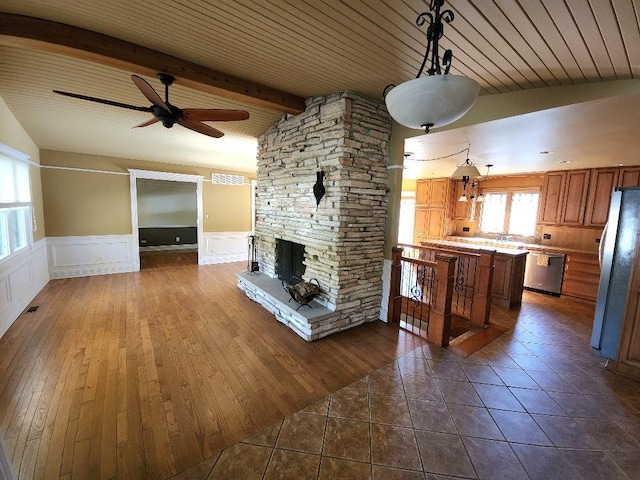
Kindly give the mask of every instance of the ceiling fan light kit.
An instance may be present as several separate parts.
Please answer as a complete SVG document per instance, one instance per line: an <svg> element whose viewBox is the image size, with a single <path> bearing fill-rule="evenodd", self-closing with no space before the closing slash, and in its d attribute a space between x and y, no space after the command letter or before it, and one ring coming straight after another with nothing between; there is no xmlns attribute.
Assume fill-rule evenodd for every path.
<svg viewBox="0 0 640 480"><path fill-rule="evenodd" d="M171 128L177 123L184 127L199 133L216 138L222 137L224 133L204 123L211 121L232 121L245 120L249 118L249 113L242 110L214 109L181 109L169 103L169 87L175 82L175 77L167 73L158 73L157 76L165 88L165 100L163 100L148 82L138 75L131 75L131 79L144 96L153 104L149 107L141 107L89 96L55 90L54 93L70 97L127 109L152 113L154 118L134 126L134 128L145 127L160 121L165 128Z"/></svg>
<svg viewBox="0 0 640 480"><path fill-rule="evenodd" d="M477 99L480 87L477 82L467 77L449 74L452 58L452 51L448 49L443 53L442 64L439 55L439 40L443 35L443 21L450 24L455 17L450 9L440 11L445 0L430 0L430 12L424 12L417 17L416 24L421 27L429 20L426 51L422 64L415 79L408 81L396 86L390 85L385 88L385 102L389 113L396 122L410 128L423 128L427 134L431 128L444 126L457 120L469 111ZM428 61L430 65L427 71L428 77L421 76Z"/></svg>

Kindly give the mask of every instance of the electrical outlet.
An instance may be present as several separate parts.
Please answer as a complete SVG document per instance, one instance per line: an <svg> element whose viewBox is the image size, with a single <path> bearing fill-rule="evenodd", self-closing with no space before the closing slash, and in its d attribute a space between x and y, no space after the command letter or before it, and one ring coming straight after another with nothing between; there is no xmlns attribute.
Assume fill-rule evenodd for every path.
<svg viewBox="0 0 640 480"><path fill-rule="evenodd" d="M176 242L180 242L180 236L176 236L175 239Z"/></svg>
<svg viewBox="0 0 640 480"><path fill-rule="evenodd" d="M547 240L551 239L551 234L546 233L544 234L543 235L543 239Z"/></svg>
<svg viewBox="0 0 640 480"><path fill-rule="evenodd" d="M98 263L102 263L103 261L103 257L97 257L97 259Z"/></svg>

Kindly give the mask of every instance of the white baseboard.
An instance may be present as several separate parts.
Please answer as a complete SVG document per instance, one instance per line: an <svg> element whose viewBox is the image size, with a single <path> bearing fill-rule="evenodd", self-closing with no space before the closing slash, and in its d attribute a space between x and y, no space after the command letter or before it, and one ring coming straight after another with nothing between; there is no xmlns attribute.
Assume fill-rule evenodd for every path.
<svg viewBox="0 0 640 480"><path fill-rule="evenodd" d="M390 290L390 281L391 273L392 261L385 258L383 262L382 285L382 294L380 312L380 320L387 322L388 320L388 305Z"/></svg>
<svg viewBox="0 0 640 480"><path fill-rule="evenodd" d="M248 255L248 237L252 232L204 232L203 237L204 242L200 251L199 264L202 265L247 261Z"/></svg>
<svg viewBox="0 0 640 480"><path fill-rule="evenodd" d="M47 242L49 265L49 274L52 279L67 278L128 272L136 271L136 264L139 264L139 258L132 253L138 251L132 247L133 235L92 235L87 236L48 237Z"/></svg>
<svg viewBox="0 0 640 480"><path fill-rule="evenodd" d="M198 250L198 244L180 244L178 245L163 245L155 246L139 247L139 252L151 252L168 251L191 250Z"/></svg>
<svg viewBox="0 0 640 480"><path fill-rule="evenodd" d="M34 243L32 247L24 250L0 265L0 337L2 337L33 299L49 281L49 275L47 265L47 257L46 240L42 239Z"/></svg>

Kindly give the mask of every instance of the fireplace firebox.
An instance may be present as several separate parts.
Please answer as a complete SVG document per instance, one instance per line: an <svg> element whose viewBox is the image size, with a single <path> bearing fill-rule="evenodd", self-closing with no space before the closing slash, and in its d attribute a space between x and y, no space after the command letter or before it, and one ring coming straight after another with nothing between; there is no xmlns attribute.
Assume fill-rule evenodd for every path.
<svg viewBox="0 0 640 480"><path fill-rule="evenodd" d="M277 261L275 267L276 274L278 278L289 283L295 283L291 278L296 277L302 279L305 272L304 256L305 250L305 246L294 242L278 239L276 245L276 255Z"/></svg>

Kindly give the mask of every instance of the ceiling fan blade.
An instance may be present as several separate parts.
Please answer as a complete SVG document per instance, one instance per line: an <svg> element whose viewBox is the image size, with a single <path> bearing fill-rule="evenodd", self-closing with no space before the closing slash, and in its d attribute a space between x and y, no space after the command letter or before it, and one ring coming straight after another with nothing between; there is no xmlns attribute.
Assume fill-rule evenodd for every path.
<svg viewBox="0 0 640 480"><path fill-rule="evenodd" d="M167 112L171 112L170 108L167 105L148 82L142 78L134 74L131 77L133 82L148 100L154 105L167 111Z"/></svg>
<svg viewBox="0 0 640 480"><path fill-rule="evenodd" d="M55 90L53 92L61 95L103 104L108 105L139 111L148 112L152 111L150 107L141 107L122 103L104 99L72 93Z"/></svg>
<svg viewBox="0 0 640 480"><path fill-rule="evenodd" d="M183 119L190 121L234 121L245 120L249 118L249 112L241 110L225 109L205 109L189 108L187 109L182 109Z"/></svg>
<svg viewBox="0 0 640 480"><path fill-rule="evenodd" d="M158 122L159 120L155 117L151 119L135 126L131 128L134 128L145 127L153 124Z"/></svg>
<svg viewBox="0 0 640 480"><path fill-rule="evenodd" d="M182 120L177 123L187 128L202 134L217 138L223 137L224 133L214 128L197 121L189 120Z"/></svg>

